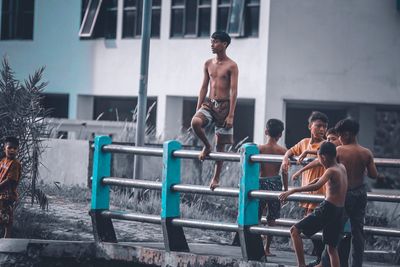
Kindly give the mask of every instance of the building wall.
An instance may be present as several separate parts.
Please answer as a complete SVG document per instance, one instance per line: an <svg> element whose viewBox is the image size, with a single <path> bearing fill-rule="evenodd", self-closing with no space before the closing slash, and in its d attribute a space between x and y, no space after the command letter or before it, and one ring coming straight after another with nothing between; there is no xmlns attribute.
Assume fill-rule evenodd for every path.
<svg viewBox="0 0 400 267"><path fill-rule="evenodd" d="M266 101L266 116L285 119L285 103L293 101L316 102L329 102L341 104L385 104L400 105L400 14L396 7L396 1L388 0L328 0L324 1L314 0L301 1L281 0L271 0L268 57L268 75ZM361 107L360 115L364 114L365 109Z"/></svg>
<svg viewBox="0 0 400 267"><path fill-rule="evenodd" d="M54 0L50 1L35 1L34 41L0 41L0 52L7 54L14 69L19 77L25 77L40 66L46 65L45 79L51 82L45 92L54 93L61 92L70 94L69 118L87 118L84 113L87 108L78 107L79 103L89 103L93 100L83 101L79 99L78 95L137 96L139 84L140 60L140 39L121 39L123 0L119 0L119 15L116 40L80 40L78 34L80 26L81 1ZM151 38L149 71L148 96L158 96L157 121L157 132L161 134L170 128L166 123L171 119L165 117L168 113L167 96L197 96L202 78L202 68L205 60L212 57L209 38L170 38L170 0L163 0L161 15L161 35L159 39ZM261 1L259 38L234 38L226 53L239 64L239 88L238 97L256 99L255 118L255 140L262 140L262 129L265 119L265 97L267 57L269 1ZM217 0L213 0L211 32L215 29Z"/></svg>

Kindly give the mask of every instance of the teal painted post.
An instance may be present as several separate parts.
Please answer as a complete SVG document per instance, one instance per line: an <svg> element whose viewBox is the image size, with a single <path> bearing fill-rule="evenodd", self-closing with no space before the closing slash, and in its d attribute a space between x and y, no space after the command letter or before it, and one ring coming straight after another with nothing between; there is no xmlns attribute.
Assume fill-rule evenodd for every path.
<svg viewBox="0 0 400 267"><path fill-rule="evenodd" d="M94 239L98 242L117 242L114 227L110 218L104 218L101 213L105 210L109 209L109 185L102 185L102 178L110 176L111 168L111 154L108 152L103 152L101 148L105 145L111 144L112 140L109 136L96 136L95 141L93 163L92 186L91 207L90 214L92 221Z"/></svg>
<svg viewBox="0 0 400 267"><path fill-rule="evenodd" d="M189 249L182 227L177 227L172 224L172 219L180 217L180 193L171 190L172 186L181 182L181 160L173 156L174 151L181 149L181 145L178 141L173 140L164 142L163 147L163 171L162 175L163 179L162 183L161 212L162 229L163 231L164 243L166 251L189 251Z"/></svg>
<svg viewBox="0 0 400 267"><path fill-rule="evenodd" d="M93 162L92 188L91 207L92 210L103 209L109 209L109 186L100 184L103 177L110 177L111 163L111 154L103 152L102 149L103 145L111 144L111 138L108 136L96 136L95 139L94 157Z"/></svg>
<svg viewBox="0 0 400 267"><path fill-rule="evenodd" d="M259 190L259 163L252 163L250 160L251 155L259 154L259 150L255 144L247 143L243 145L241 150L241 154L242 176L240 181L239 206L238 217L237 221L239 226L243 226L254 225L258 224L258 211L259 199L251 199L247 196L251 190Z"/></svg>
<svg viewBox="0 0 400 267"><path fill-rule="evenodd" d="M163 149L163 171L162 178L163 176L162 187L162 203L161 218L178 217L180 216L180 192L173 192L170 187L175 184L179 184L181 180L181 159L173 157L173 152L177 150L181 149L181 144L177 141L173 140L164 142Z"/></svg>
<svg viewBox="0 0 400 267"><path fill-rule="evenodd" d="M254 144L250 143L245 143L241 149L241 156L242 176L240 181L239 198L238 217L237 221L239 228L238 234L243 258L246 260L260 260L264 255L263 243L260 235L249 233L249 227L258 224L258 218L259 200L249 198L249 193L250 191L259 189L259 170L260 168L259 163L253 163L250 159L251 156L259 153L258 147Z"/></svg>

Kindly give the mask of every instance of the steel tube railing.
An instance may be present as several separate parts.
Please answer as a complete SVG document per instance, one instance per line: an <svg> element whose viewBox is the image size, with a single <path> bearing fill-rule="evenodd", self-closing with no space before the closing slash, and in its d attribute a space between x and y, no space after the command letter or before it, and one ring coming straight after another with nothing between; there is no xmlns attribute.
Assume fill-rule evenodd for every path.
<svg viewBox="0 0 400 267"><path fill-rule="evenodd" d="M172 186L172 190L175 191L185 193L192 193L208 195L221 196L238 197L239 193L239 189L237 188L218 187L216 188L212 191L208 186L204 186L185 184L178 184Z"/></svg>
<svg viewBox="0 0 400 267"><path fill-rule="evenodd" d="M205 229L210 230L218 230L222 231L235 232L239 230L238 224L207 221L189 219L185 219L177 218L176 219L172 219L172 224L176 226Z"/></svg>
<svg viewBox="0 0 400 267"><path fill-rule="evenodd" d="M142 147L130 146L119 145L109 144L111 145L107 145L103 146L102 150L105 152L118 153L127 153L131 154L140 155L153 156L162 157L163 153L163 149L159 148Z"/></svg>
<svg viewBox="0 0 400 267"><path fill-rule="evenodd" d="M163 150L160 148L142 147L119 145L111 144L103 146L103 151L107 152L118 153L125 153L141 155L162 157ZM218 160L240 162L240 154L236 153L218 152L213 152L205 159L210 160ZM283 156L279 155L265 154L258 154L251 156L251 162L255 162L282 163ZM400 159L380 158L374 158L375 164L379 167L400 167ZM201 151L195 150L178 150L173 153L174 157L192 159L197 159ZM303 160L303 164L306 164L315 158L306 158ZM297 161L297 157L292 157L290 161L294 165Z"/></svg>
<svg viewBox="0 0 400 267"><path fill-rule="evenodd" d="M396 237L400 237L400 230L398 229L382 227L372 226L364 226L364 230L365 234ZM280 218L275 221L276 225L281 226L290 227L299 221L299 220L294 219ZM264 224L268 223L267 222L265 218L262 218L261 221Z"/></svg>
<svg viewBox="0 0 400 267"><path fill-rule="evenodd" d="M102 216L106 217L107 218L123 220L132 221L133 221L156 224L161 224L161 220L160 216L152 215L140 214L134 213L130 213L119 211L115 211L107 210L101 212Z"/></svg>
<svg viewBox="0 0 400 267"><path fill-rule="evenodd" d="M389 202L400 203L400 195L391 195L371 193L367 193L367 200L370 201ZM289 202L290 201L299 201L316 202L320 202L324 200L324 196L322 195L317 195L297 193L288 197ZM261 199L277 199L278 197L282 192L280 191L270 191L258 190L254 190L249 193L250 197Z"/></svg>
<svg viewBox="0 0 400 267"><path fill-rule="evenodd" d="M161 182L152 181L146 180L136 180L125 178L111 177L107 177L102 179L102 183L105 185L110 185L123 186L137 188L150 189L157 190L161 190L162 184Z"/></svg>
<svg viewBox="0 0 400 267"><path fill-rule="evenodd" d="M217 152L211 152L206 159L207 160L219 160L228 161L239 162L240 160L240 154L235 153ZM174 151L173 156L178 158L197 159L200 154L200 151L188 150L176 150L178 151Z"/></svg>

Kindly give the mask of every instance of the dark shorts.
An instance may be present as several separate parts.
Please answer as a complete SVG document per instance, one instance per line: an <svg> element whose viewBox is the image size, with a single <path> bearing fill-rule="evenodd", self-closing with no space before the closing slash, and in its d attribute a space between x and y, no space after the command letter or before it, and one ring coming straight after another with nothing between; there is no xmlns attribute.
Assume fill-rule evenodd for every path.
<svg viewBox="0 0 400 267"><path fill-rule="evenodd" d="M0 200L0 225L8 225L12 224L13 220L13 207L14 201L10 200Z"/></svg>
<svg viewBox="0 0 400 267"><path fill-rule="evenodd" d="M214 123L215 127L215 133L218 139L219 144L233 144L233 128L225 128L225 120L229 113L230 108L230 104L229 100L222 100L206 99L199 110L198 110L194 116L202 119L203 123L202 127L207 127Z"/></svg>
<svg viewBox="0 0 400 267"><path fill-rule="evenodd" d="M268 209L267 210L267 221L271 221L280 218L280 213L281 205L279 200L261 199L259 202L259 219L260 219L264 208L267 204ZM281 176L277 175L279 176L265 177L261 177L259 182L260 184L260 190L277 191L282 191L282 181Z"/></svg>
<svg viewBox="0 0 400 267"><path fill-rule="evenodd" d="M338 207L331 203L327 201L323 201L312 213L294 225L298 230L304 234L309 237L321 230L323 231L323 243L336 247L339 243L344 224L344 207Z"/></svg>

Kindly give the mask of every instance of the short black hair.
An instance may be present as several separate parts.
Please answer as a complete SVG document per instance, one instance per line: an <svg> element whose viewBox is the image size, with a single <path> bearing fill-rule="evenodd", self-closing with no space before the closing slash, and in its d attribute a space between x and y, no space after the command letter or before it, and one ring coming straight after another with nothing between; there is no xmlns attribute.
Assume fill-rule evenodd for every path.
<svg viewBox="0 0 400 267"><path fill-rule="evenodd" d="M228 47L231 42L231 37L226 32L222 31L217 31L215 32L211 35L211 38L222 41L222 42L226 42Z"/></svg>
<svg viewBox="0 0 400 267"><path fill-rule="evenodd" d="M358 134L359 130L359 123L353 119L351 118L347 118L339 121L335 126L335 128L338 134L345 133L343 132L348 132L354 136Z"/></svg>
<svg viewBox="0 0 400 267"><path fill-rule="evenodd" d="M19 142L18 138L17 138L13 136L9 136L4 138L4 142L5 146L7 144L13 145L11 146L19 147Z"/></svg>
<svg viewBox="0 0 400 267"><path fill-rule="evenodd" d="M327 124L329 123L329 120L326 114L323 113L318 111L313 111L310 115L308 119L308 122L311 123L317 120L321 120L323 122Z"/></svg>
<svg viewBox="0 0 400 267"><path fill-rule="evenodd" d="M275 138L282 134L282 133L284 129L284 124L281 120L275 119L269 119L266 124L266 128L268 132L268 135L274 138Z"/></svg>
<svg viewBox="0 0 400 267"><path fill-rule="evenodd" d="M333 126L332 128L329 128L326 132L326 136L333 134L334 135L338 135L337 131L336 130Z"/></svg>
<svg viewBox="0 0 400 267"><path fill-rule="evenodd" d="M333 143L326 141L327 142L323 142L318 151L319 155L322 155L327 156L331 158L336 158L336 147Z"/></svg>

